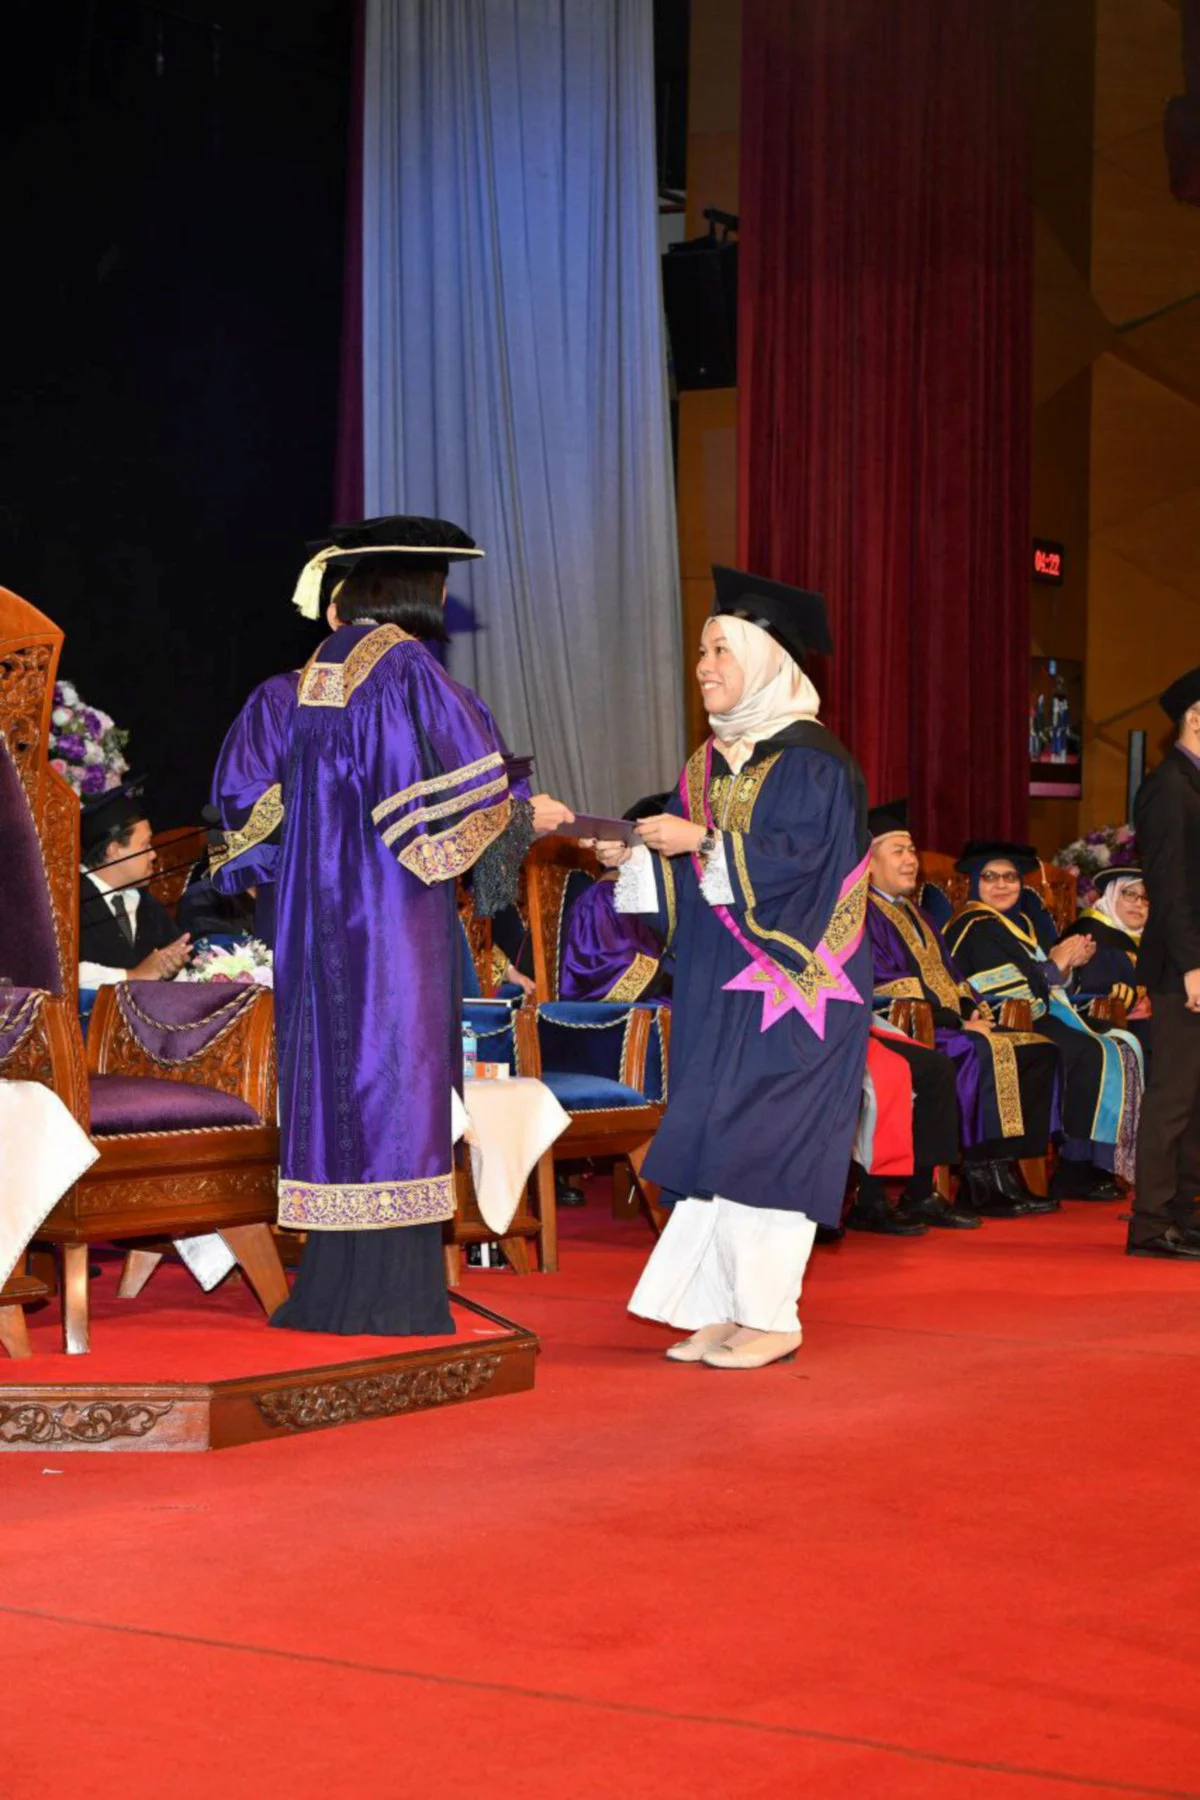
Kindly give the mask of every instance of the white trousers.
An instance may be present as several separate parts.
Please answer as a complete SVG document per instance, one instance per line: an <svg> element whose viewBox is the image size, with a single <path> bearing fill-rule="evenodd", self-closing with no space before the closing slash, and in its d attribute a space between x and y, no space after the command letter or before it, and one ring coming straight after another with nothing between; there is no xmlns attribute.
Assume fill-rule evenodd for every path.
<svg viewBox="0 0 1200 1800"><path fill-rule="evenodd" d="M691 1332L703 1326L729 1321L750 1329L790 1333L800 1330L798 1304L803 1278L815 1241L817 1225L802 1213L744 1206L719 1196L711 1200L687 1199L677 1202L628 1305L631 1312Z"/></svg>

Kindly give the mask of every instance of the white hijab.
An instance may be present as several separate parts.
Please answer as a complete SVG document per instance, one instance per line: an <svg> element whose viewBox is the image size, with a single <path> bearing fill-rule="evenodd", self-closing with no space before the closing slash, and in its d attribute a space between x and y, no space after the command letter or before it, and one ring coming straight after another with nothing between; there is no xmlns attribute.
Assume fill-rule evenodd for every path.
<svg viewBox="0 0 1200 1800"><path fill-rule="evenodd" d="M709 724L733 773L737 773L748 760L756 744L771 737L796 720L817 719L821 700L811 680L786 650L767 631L753 623L731 615L719 615L707 625L719 624L732 653L744 675L743 693L735 707L725 714L709 714Z"/></svg>
<svg viewBox="0 0 1200 1800"><path fill-rule="evenodd" d="M1129 876L1119 877L1108 883L1096 899L1094 910L1135 941L1140 941L1140 933L1132 930L1120 917L1116 908L1116 902L1120 895L1133 885L1144 885L1142 874Z"/></svg>

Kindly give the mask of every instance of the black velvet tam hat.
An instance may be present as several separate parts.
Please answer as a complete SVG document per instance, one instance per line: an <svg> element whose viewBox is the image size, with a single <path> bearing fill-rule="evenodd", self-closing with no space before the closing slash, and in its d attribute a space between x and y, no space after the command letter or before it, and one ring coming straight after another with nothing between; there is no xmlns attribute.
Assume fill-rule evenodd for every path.
<svg viewBox="0 0 1200 1800"><path fill-rule="evenodd" d="M1103 893L1110 884L1120 879L1144 880L1144 873L1140 866L1133 865L1112 865L1092 875L1092 884L1098 893Z"/></svg>
<svg viewBox="0 0 1200 1800"><path fill-rule="evenodd" d="M834 650L823 596L741 571L714 565L712 572L715 584L714 616L724 615L738 617L764 628L801 666L808 651L829 655Z"/></svg>
<svg viewBox="0 0 1200 1800"><path fill-rule="evenodd" d="M85 855L120 835L130 826L147 816L143 795L145 777L139 776L128 779L120 786L85 802L81 811L81 846Z"/></svg>
<svg viewBox="0 0 1200 1800"><path fill-rule="evenodd" d="M968 840L955 866L958 873L975 874L980 872L991 859L1010 861L1022 875L1039 868L1040 860L1034 847L1028 844L1022 845L1000 840Z"/></svg>
<svg viewBox="0 0 1200 1800"><path fill-rule="evenodd" d="M331 570L343 578L364 558L394 559L398 566L419 567L479 558L485 554L463 529L449 521L413 515L378 518L334 527L328 538L309 545L310 559L301 572L292 601L306 618L318 619L325 595L326 577Z"/></svg>
<svg viewBox="0 0 1200 1800"><path fill-rule="evenodd" d="M868 827L872 841L894 834L909 834L909 800L905 797L878 806L868 813Z"/></svg>
<svg viewBox="0 0 1200 1800"><path fill-rule="evenodd" d="M1168 687L1160 697L1160 704L1173 724L1177 725L1189 708L1200 703L1200 665L1180 677Z"/></svg>

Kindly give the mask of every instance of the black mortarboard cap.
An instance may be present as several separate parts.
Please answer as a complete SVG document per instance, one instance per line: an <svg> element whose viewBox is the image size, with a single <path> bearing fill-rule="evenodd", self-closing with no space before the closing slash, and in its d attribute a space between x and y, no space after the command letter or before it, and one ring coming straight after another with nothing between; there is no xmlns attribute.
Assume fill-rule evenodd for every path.
<svg viewBox="0 0 1200 1800"><path fill-rule="evenodd" d="M664 813L671 797L670 792L646 796L634 803L622 816L624 820L632 823L644 818L655 817Z"/></svg>
<svg viewBox="0 0 1200 1800"><path fill-rule="evenodd" d="M1189 708L1200 703L1200 665L1181 676L1166 689L1160 698L1160 704L1173 723L1177 725Z"/></svg>
<svg viewBox="0 0 1200 1800"><path fill-rule="evenodd" d="M1140 866L1129 864L1112 865L1091 875L1092 886L1101 894L1114 881L1125 878L1132 878L1140 881L1144 879L1144 872Z"/></svg>
<svg viewBox="0 0 1200 1800"><path fill-rule="evenodd" d="M392 558L399 564L411 566L480 558L485 554L465 531L450 521L415 515L397 515L334 526L328 537L308 545L309 558L298 580L293 602L305 617L317 619L324 598L327 571L345 577L363 558Z"/></svg>
<svg viewBox="0 0 1200 1800"><path fill-rule="evenodd" d="M723 566L714 566L712 570L715 586L714 614L740 617L765 629L801 665L808 651L829 655L833 649L824 599L821 595Z"/></svg>
<svg viewBox="0 0 1200 1800"><path fill-rule="evenodd" d="M909 804L906 796L878 806L868 813L868 827L872 841L894 833L909 833Z"/></svg>
<svg viewBox="0 0 1200 1800"><path fill-rule="evenodd" d="M84 802L81 811L81 847L85 853L95 849L147 815L143 798L145 777L130 777L119 786Z"/></svg>
<svg viewBox="0 0 1200 1800"><path fill-rule="evenodd" d="M1028 873L1039 867L1040 860L1034 846L1001 840L973 839L967 841L955 866L957 872L972 874L983 868L992 858L1011 861L1020 873Z"/></svg>

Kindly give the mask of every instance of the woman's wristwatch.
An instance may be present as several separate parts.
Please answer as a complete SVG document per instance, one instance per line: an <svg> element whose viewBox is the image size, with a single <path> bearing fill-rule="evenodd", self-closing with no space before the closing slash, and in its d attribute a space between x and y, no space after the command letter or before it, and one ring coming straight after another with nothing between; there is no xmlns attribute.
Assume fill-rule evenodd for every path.
<svg viewBox="0 0 1200 1800"><path fill-rule="evenodd" d="M701 860L706 862L716 849L719 841L719 832L710 829L706 832L697 849L697 853Z"/></svg>

